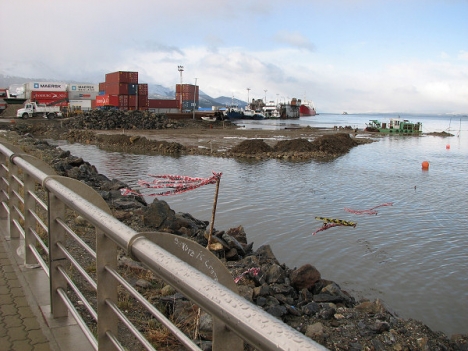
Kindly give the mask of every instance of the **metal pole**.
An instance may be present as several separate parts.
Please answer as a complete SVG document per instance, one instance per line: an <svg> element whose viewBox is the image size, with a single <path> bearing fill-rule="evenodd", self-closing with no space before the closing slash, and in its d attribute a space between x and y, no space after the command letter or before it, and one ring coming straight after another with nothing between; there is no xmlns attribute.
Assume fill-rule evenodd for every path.
<svg viewBox="0 0 468 351"><path fill-rule="evenodd" d="M195 120L195 116L196 100L196 92L197 82L197 78L195 78L194 96L193 107L193 120Z"/></svg>
<svg viewBox="0 0 468 351"><path fill-rule="evenodd" d="M216 183L216 187L214 201L213 205L211 222L210 226L210 230L208 240L207 248L209 249L211 243L214 225L216 208L217 206L217 201L218 197L220 180L220 176L218 175Z"/></svg>

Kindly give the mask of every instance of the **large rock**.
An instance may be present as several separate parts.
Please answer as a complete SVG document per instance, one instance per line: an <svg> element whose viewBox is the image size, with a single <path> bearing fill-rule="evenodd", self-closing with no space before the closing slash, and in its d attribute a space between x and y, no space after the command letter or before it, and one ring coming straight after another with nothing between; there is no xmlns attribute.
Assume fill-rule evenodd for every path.
<svg viewBox="0 0 468 351"><path fill-rule="evenodd" d="M299 290L304 289L302 288L312 289L317 282L320 281L321 277L320 272L313 266L309 264L306 264L301 267L293 271L290 276L291 284L294 287Z"/></svg>

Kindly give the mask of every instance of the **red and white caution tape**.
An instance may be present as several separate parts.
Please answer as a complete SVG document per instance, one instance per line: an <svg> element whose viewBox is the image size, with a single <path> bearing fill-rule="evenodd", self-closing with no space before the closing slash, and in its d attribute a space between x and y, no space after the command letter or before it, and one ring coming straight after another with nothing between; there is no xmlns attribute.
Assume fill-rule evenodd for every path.
<svg viewBox="0 0 468 351"><path fill-rule="evenodd" d="M141 194L133 190L126 188L121 189L121 195L150 196L166 196L179 194L196 189L202 186L215 183L220 180L222 173L213 172L212 176L207 178L183 176L177 175L149 175L154 178L158 178L150 182L142 180L137 181L139 185L145 188L160 189L164 189L173 188L170 190L158 193L146 194Z"/></svg>

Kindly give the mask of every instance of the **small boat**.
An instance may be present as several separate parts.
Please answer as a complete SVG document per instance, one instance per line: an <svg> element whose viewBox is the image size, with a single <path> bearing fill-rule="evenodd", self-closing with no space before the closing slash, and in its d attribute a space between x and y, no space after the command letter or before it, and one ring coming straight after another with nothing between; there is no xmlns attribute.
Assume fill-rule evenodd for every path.
<svg viewBox="0 0 468 351"><path fill-rule="evenodd" d="M371 132L378 132L388 134L413 135L422 133L422 123L418 122L414 123L404 119L397 118L393 118L387 123L382 123L377 120L370 120L365 130Z"/></svg>
<svg viewBox="0 0 468 351"><path fill-rule="evenodd" d="M216 116L203 116L200 118L204 121L209 122L214 122L218 119L217 118Z"/></svg>
<svg viewBox="0 0 468 351"><path fill-rule="evenodd" d="M343 115L347 115L348 114L345 110L342 114Z"/></svg>

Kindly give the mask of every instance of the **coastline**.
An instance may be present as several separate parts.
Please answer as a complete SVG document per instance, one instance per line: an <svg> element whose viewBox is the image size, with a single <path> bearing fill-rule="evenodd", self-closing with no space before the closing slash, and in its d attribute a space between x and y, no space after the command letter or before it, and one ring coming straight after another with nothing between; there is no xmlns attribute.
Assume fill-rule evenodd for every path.
<svg viewBox="0 0 468 351"><path fill-rule="evenodd" d="M262 253L256 252L236 260L226 260L226 264L232 271L235 277L247 269L254 262L260 266L271 265L279 266L276 273L264 268L267 279L263 281L253 276L247 276L240 286L243 296L250 299L256 303L263 298L269 301L274 298L279 302L267 307L271 308L270 313L277 313L281 319L310 336L314 339L330 349L342 349L338 346L348 345L348 349L362 349L366 348L383 350L428 349L444 348L451 350L462 350L462 346L466 344L467 337L458 336L451 341L441 333L432 332L428 327L419 322L411 320L401 320L378 301L357 301L339 288L339 285L321 278L316 286L306 289L307 299L297 303L298 299L291 290L291 285L285 278L291 279L292 270L279 263L271 252L266 248L262 248ZM41 152L46 159L50 157L52 165L57 160L57 156L44 156L48 152L46 145L30 137L15 136L11 133L11 142L19 142L22 146L32 150L41 144ZM175 134L190 135L191 140L195 141L200 135L205 136L205 131L198 131L188 128L183 132L176 129L167 134L168 138L176 138ZM139 131L132 131L128 138L137 141ZM116 211L121 218L128 219L126 211ZM263 256L269 258L264 262L253 258ZM288 308L283 306L299 306L300 310ZM295 294L304 290L296 288ZM278 131L268 131L272 134L278 134ZM158 135L157 140L161 139L162 131ZM120 130L112 133L119 134ZM101 134L108 134L107 130ZM177 142L165 140L169 143ZM172 230L177 232L181 228ZM316 133L315 137L321 136ZM260 135L265 138L265 134Z"/></svg>

